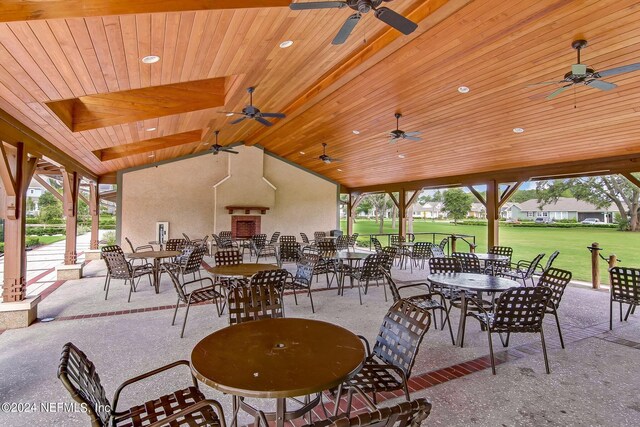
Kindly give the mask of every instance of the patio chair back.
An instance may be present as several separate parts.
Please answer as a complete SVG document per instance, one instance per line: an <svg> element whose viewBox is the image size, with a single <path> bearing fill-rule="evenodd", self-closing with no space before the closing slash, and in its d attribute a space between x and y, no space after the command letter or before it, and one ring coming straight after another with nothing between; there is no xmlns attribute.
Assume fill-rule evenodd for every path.
<svg viewBox="0 0 640 427"><path fill-rule="evenodd" d="M445 239L444 237L438 245L443 252L448 245L449 239L447 236Z"/></svg>
<svg viewBox="0 0 640 427"><path fill-rule="evenodd" d="M301 232L300 235L303 243L307 244L311 244L310 243L308 236L304 233Z"/></svg>
<svg viewBox="0 0 640 427"><path fill-rule="evenodd" d="M360 270L359 271L358 280L369 280L378 278L382 276L380 268L384 269L388 259L388 255L384 253L378 254L372 254L366 257Z"/></svg>
<svg viewBox="0 0 640 427"><path fill-rule="evenodd" d="M532 278L535 271L538 267L542 259L545 255L544 253L541 253L536 256L528 266L527 270L525 272L523 279L528 279Z"/></svg>
<svg viewBox="0 0 640 427"><path fill-rule="evenodd" d="M493 322L491 325L492 332L540 332L544 315L552 293L551 289L545 286L538 286L536 287L522 287L509 289L502 293L495 304Z"/></svg>
<svg viewBox="0 0 640 427"><path fill-rule="evenodd" d="M231 241L232 239L233 241L232 232L230 231L221 231L219 234L220 238Z"/></svg>
<svg viewBox="0 0 640 427"><path fill-rule="evenodd" d="M186 233L182 233L183 236L186 242L189 243L191 240Z"/></svg>
<svg viewBox="0 0 640 427"><path fill-rule="evenodd" d="M334 241L330 240L324 240L326 241L321 241L316 243L316 245L321 256L321 257L325 258L329 258L334 256L337 250L336 246Z"/></svg>
<svg viewBox="0 0 640 427"><path fill-rule="evenodd" d="M359 237L359 233L353 233L350 237L349 235L348 245L352 247L354 249L357 242L357 238Z"/></svg>
<svg viewBox="0 0 640 427"><path fill-rule="evenodd" d="M128 279L132 277L133 271L130 263L126 260L125 256L120 247L116 245L102 247L101 251L103 259L104 259L110 276L115 279Z"/></svg>
<svg viewBox="0 0 640 427"><path fill-rule="evenodd" d="M165 249L168 251L182 251L186 245L186 243L187 243L185 239L168 239L165 245Z"/></svg>
<svg viewBox="0 0 640 427"><path fill-rule="evenodd" d="M295 275L293 278L293 282L299 283L310 286L312 281L315 264L317 263L318 258L315 258L315 263L313 258L305 257L297 262Z"/></svg>
<svg viewBox="0 0 640 427"><path fill-rule="evenodd" d="M295 242L297 241L295 236L285 235L284 236L280 236L280 243L289 242Z"/></svg>
<svg viewBox="0 0 640 427"><path fill-rule="evenodd" d="M511 262L513 253L513 249L512 247L500 246L492 246L488 251L489 254L504 256L508 257L508 261L505 261L504 264L508 266Z"/></svg>
<svg viewBox="0 0 640 427"><path fill-rule="evenodd" d="M552 293L549 300L550 304L556 309L558 308L562 297L565 290L572 277L572 273L568 271L554 268L550 268L544 272L537 284L537 286L545 286L549 288Z"/></svg>
<svg viewBox="0 0 640 427"><path fill-rule="evenodd" d="M111 404L107 397L93 363L87 358L86 354L79 350L76 346L69 342L64 345L59 366L57 375L74 400L78 403L86 405L87 412L91 418L91 423L93 427L103 427L110 426L110 412Z"/></svg>
<svg viewBox="0 0 640 427"><path fill-rule="evenodd" d="M614 267L609 270L610 274L610 293L611 301L629 304L632 305L640 305L640 269L623 267Z"/></svg>
<svg viewBox="0 0 640 427"><path fill-rule="evenodd" d="M430 313L426 310L413 304L406 300L400 299L389 310L384 318L371 353L384 363L393 365L403 370L408 379L415 361L415 357L424 336L430 327L431 319Z"/></svg>
<svg viewBox="0 0 640 427"><path fill-rule="evenodd" d="M175 289L179 299L182 303L187 303L187 295L186 295L178 277L172 269L170 264L162 264L161 269L162 267L162 273L167 273Z"/></svg>
<svg viewBox="0 0 640 427"><path fill-rule="evenodd" d="M349 246L349 240L348 236L342 235L338 235L335 242L336 248L338 250L347 250Z"/></svg>
<svg viewBox="0 0 640 427"><path fill-rule="evenodd" d="M344 414L319 421L303 427L419 427L424 420L429 416L432 406L430 402L423 398L419 398L412 401L407 401L388 407L383 407L371 412L359 413L349 418Z"/></svg>
<svg viewBox="0 0 640 427"><path fill-rule="evenodd" d="M326 238L326 232L322 231L316 231L318 232L314 232L314 238L316 243L318 243L320 241L321 241Z"/></svg>
<svg viewBox="0 0 640 427"><path fill-rule="evenodd" d="M440 246L436 245L432 245L430 248L430 258L441 258L446 257L444 251Z"/></svg>
<svg viewBox="0 0 640 427"><path fill-rule="evenodd" d="M246 286L235 287L231 289L228 298L229 324L232 325L245 322L271 318L277 318L284 317L283 309L282 294L282 290L272 283L266 284L259 284L251 283Z"/></svg>
<svg viewBox="0 0 640 427"><path fill-rule="evenodd" d="M385 271L390 272L398 252L398 246L388 246L381 249L379 253L387 255L382 264Z"/></svg>
<svg viewBox="0 0 640 427"><path fill-rule="evenodd" d="M429 259L429 271L431 274L448 273L457 273L462 272L462 267L459 259L451 257L443 257L433 258L433 257Z"/></svg>
<svg viewBox="0 0 640 427"><path fill-rule="evenodd" d="M182 274L189 274L194 273L200 270L205 253L205 247L199 245L197 246L187 246L183 252L183 256L185 257L185 262L182 268Z"/></svg>
<svg viewBox="0 0 640 427"><path fill-rule="evenodd" d="M474 253L452 252L452 257L456 258L460 261L462 272L467 273L481 273L482 271L478 257Z"/></svg>
<svg viewBox="0 0 640 427"><path fill-rule="evenodd" d="M413 247L412 253L412 257L416 259L426 259L430 257L431 253L431 247L435 245L429 242L416 242Z"/></svg>
<svg viewBox="0 0 640 427"><path fill-rule="evenodd" d="M270 241L269 242L270 245L275 245L278 241L278 239L281 233L279 232L274 232L271 237Z"/></svg>
<svg viewBox="0 0 640 427"><path fill-rule="evenodd" d="M558 252L557 250L553 252L548 259L546 264L543 270L543 272L545 272L551 268L553 263L555 260L559 255L559 250Z"/></svg>
<svg viewBox="0 0 640 427"><path fill-rule="evenodd" d="M300 243L296 242L294 237L293 241L281 240L279 247L279 256L280 262L297 262L300 257Z"/></svg>
<svg viewBox="0 0 640 427"><path fill-rule="evenodd" d="M383 248L379 240L375 237L370 237L371 241L374 247L375 251L379 253L383 251Z"/></svg>
<svg viewBox="0 0 640 427"><path fill-rule="evenodd" d="M136 251L132 243L128 237L125 237L125 240L128 245L129 246L132 253L135 253Z"/></svg>
<svg viewBox="0 0 640 427"><path fill-rule="evenodd" d="M255 285L274 285L278 289L283 289L284 284L290 274L287 270L283 269L276 270L270 270L260 271L254 274L250 279L250 284Z"/></svg>
<svg viewBox="0 0 640 427"><path fill-rule="evenodd" d="M227 249L216 252L214 256L215 264L218 265L228 266L229 265L236 265L243 264L243 257L241 253L237 250L233 249Z"/></svg>
<svg viewBox="0 0 640 427"><path fill-rule="evenodd" d="M406 240L405 236L395 235L397 234L393 234L391 235L390 236L390 241L391 245L399 245L400 242L405 242Z"/></svg>
<svg viewBox="0 0 640 427"><path fill-rule="evenodd" d="M212 235L215 245L218 249L225 249L232 248L232 241L228 239L225 239L221 237L214 233Z"/></svg>

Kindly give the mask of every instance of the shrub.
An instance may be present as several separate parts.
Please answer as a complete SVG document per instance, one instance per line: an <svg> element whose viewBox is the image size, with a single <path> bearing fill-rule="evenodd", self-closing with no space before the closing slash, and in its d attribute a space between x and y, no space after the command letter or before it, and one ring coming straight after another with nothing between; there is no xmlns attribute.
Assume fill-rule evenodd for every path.
<svg viewBox="0 0 640 427"><path fill-rule="evenodd" d="M26 227L26 235L38 236L49 235L61 235L59 234L65 235L67 230L63 227Z"/></svg>
<svg viewBox="0 0 640 427"><path fill-rule="evenodd" d="M115 245L116 243L116 236L114 231L108 231L103 234L102 239L105 243L105 245Z"/></svg>
<svg viewBox="0 0 640 427"><path fill-rule="evenodd" d="M30 247L36 246L40 244L40 241L38 237L36 236L28 236L25 241L25 245L27 248Z"/></svg>
<svg viewBox="0 0 640 427"><path fill-rule="evenodd" d="M4 242L0 242L0 252L3 253L4 253Z"/></svg>

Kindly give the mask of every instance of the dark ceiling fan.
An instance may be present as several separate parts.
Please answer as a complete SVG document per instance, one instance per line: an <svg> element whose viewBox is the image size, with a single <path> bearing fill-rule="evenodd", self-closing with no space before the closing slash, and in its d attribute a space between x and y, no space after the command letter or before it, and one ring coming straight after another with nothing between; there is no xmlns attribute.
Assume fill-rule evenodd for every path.
<svg viewBox="0 0 640 427"><path fill-rule="evenodd" d="M231 147L225 146L220 145L218 142L218 136L220 132L221 131L218 130L214 131L215 139L215 144L210 147L210 149L215 156L221 152L224 152L234 154L238 154L238 152L231 149Z"/></svg>
<svg viewBox="0 0 640 427"><path fill-rule="evenodd" d="M271 113L261 112L257 107L253 106L253 93L256 89L253 87L249 87L247 90L250 96L250 101L249 105L245 106L241 112L220 112L229 115L239 115L243 116L235 120L231 121L231 124L236 124L241 122L246 119L252 119L257 121L265 126L271 126L274 124L264 118L286 118L285 114L281 113Z"/></svg>
<svg viewBox="0 0 640 427"><path fill-rule="evenodd" d="M571 87L576 85L581 84L605 91L615 89L618 85L601 80L603 78L620 74L640 70L640 63L635 63L597 72L593 69L584 64L581 64L581 49L587 47L587 40L574 40L571 45L577 52L577 64L573 64L570 71L564 75L563 80L537 83L529 85L530 86L553 84L561 84L563 85L545 98L549 100L554 98Z"/></svg>
<svg viewBox="0 0 640 427"><path fill-rule="evenodd" d="M334 162L338 162L342 160L334 158L333 158L326 154L326 148L327 144L326 143L322 143L323 149L323 154L318 157L318 159L327 164L330 164Z"/></svg>
<svg viewBox="0 0 640 427"><path fill-rule="evenodd" d="M396 130L390 131L390 137L389 142L396 142L400 140L420 141L422 139L418 136L421 132L418 131L414 132L405 132L399 129L399 119L403 116L399 113L396 113L395 116L397 124Z"/></svg>
<svg viewBox="0 0 640 427"><path fill-rule="evenodd" d="M331 43L334 45L343 44L347 39L356 25L360 20L362 15L374 10L375 17L406 35L410 34L417 29L417 24L388 8L384 7L378 7L384 2L388 2L393 0L347 0L343 1L329 1L317 2L295 3L290 3L290 9L295 10L309 10L314 9L341 8L348 7L357 12L349 16Z"/></svg>

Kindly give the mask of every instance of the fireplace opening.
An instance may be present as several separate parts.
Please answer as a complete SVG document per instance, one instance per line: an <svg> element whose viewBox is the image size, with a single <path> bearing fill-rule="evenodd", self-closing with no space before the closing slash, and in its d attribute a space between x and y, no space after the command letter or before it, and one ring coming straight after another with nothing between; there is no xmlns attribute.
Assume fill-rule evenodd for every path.
<svg viewBox="0 0 640 427"><path fill-rule="evenodd" d="M232 216L232 234L233 238L249 238L256 234L260 234L260 216Z"/></svg>

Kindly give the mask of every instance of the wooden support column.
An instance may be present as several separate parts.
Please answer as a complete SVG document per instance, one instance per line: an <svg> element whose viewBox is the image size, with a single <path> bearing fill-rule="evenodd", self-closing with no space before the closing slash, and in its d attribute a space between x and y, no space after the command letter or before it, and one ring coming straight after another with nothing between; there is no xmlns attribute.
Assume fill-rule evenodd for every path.
<svg viewBox="0 0 640 427"><path fill-rule="evenodd" d="M406 206L407 208L406 199L406 192L403 188L399 193L398 208L398 212L399 226L398 230L399 236L403 237L406 236L406 224L405 220L406 216Z"/></svg>
<svg viewBox="0 0 640 427"><path fill-rule="evenodd" d="M91 232L90 249L97 250L99 245L99 203L98 183L91 182L89 188L89 198L88 202L91 219Z"/></svg>
<svg viewBox="0 0 640 427"><path fill-rule="evenodd" d="M499 184L494 180L492 180L487 183L486 200L486 206L488 227L487 232L488 232L487 249L499 245L499 219L500 215L499 202Z"/></svg>
<svg viewBox="0 0 640 427"><path fill-rule="evenodd" d="M77 172L71 172L61 167L63 182L63 211L66 218L66 237L65 256L64 265L74 265L77 260L76 244L77 236L77 215L79 195L79 186L81 178Z"/></svg>
<svg viewBox="0 0 640 427"><path fill-rule="evenodd" d="M26 294L25 217L26 209L26 192L36 167L38 158L34 157L29 157L22 142L18 142L15 149L11 149L12 153L5 147L4 143L0 141L0 150L2 157L0 164L0 177L4 191L5 202L4 207L5 226L4 235L5 240L3 302L16 302L25 300Z"/></svg>

